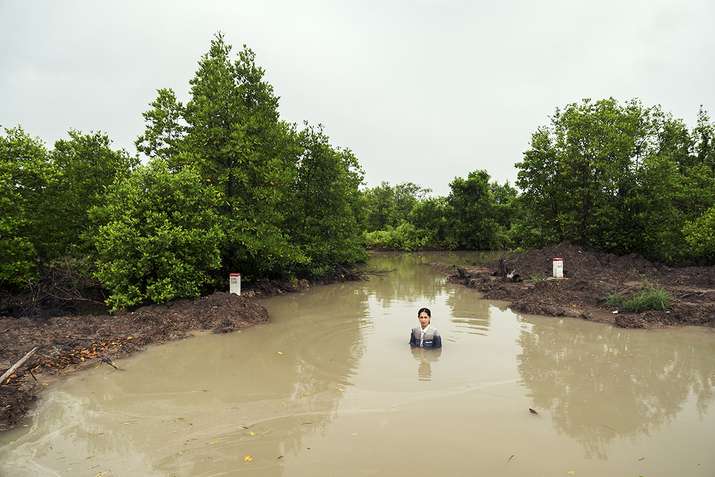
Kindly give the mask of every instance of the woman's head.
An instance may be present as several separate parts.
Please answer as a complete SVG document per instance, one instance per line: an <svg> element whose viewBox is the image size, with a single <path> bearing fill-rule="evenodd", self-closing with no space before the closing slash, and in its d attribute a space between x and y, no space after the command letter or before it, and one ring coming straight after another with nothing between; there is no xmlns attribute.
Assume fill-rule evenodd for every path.
<svg viewBox="0 0 715 477"><path fill-rule="evenodd" d="M421 308L418 312L418 318L421 324L422 328L426 328L426 326L430 324L431 318L431 311L427 308Z"/></svg>

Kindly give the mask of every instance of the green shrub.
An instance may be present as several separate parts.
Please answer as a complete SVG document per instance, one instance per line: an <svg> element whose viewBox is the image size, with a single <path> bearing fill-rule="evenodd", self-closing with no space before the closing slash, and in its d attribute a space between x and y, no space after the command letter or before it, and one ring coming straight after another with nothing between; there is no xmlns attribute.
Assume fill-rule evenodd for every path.
<svg viewBox="0 0 715 477"><path fill-rule="evenodd" d="M436 237L427 230L417 229L412 223L404 222L395 228L388 225L385 230L380 230L363 234L363 244L366 248L371 249L378 248L391 250L414 251L421 247L437 246Z"/></svg>
<svg viewBox="0 0 715 477"><path fill-rule="evenodd" d="M624 301L623 305L625 309L638 313L649 310L666 310L670 308L672 296L668 291L661 287L645 287L637 293L630 299Z"/></svg>
<svg viewBox="0 0 715 477"><path fill-rule="evenodd" d="M97 277L112 293L106 303L114 310L152 302L161 303L178 297L197 298L210 280L210 272L221 267L220 245L224 239L220 218L216 215L217 197L212 187L204 187L202 179L189 168L172 174L163 162L156 161L146 167L139 168L129 179L113 184L106 196L106 204L92 209L91 214L99 226L94 242L97 252Z"/></svg>
<svg viewBox="0 0 715 477"><path fill-rule="evenodd" d="M611 293L606 297L606 307L617 307L622 305L624 301L625 298L619 292L615 291Z"/></svg>

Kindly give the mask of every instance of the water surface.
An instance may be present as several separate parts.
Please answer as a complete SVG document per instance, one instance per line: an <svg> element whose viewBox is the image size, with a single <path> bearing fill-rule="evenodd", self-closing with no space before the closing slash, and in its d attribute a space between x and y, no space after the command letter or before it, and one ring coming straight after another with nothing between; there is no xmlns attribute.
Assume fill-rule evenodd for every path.
<svg viewBox="0 0 715 477"><path fill-rule="evenodd" d="M0 435L0 476L60 475L65 476L125 475L196 476L242 475L289 476L324 475L407 475L427 472L440 475L714 476L715 411L715 334L712 329L626 330L579 320L519 315L507 310L504 303L483 301L474 290L448 284L443 277L419 263L436 259L462 260L461 254L380 254L372 267L393 271L365 282L313 287L306 292L262 300L273 321L230 335L204 335L152 348L121 361L122 373L104 365L50 383L32 419L23 427ZM445 343L442 351L409 349L409 330L418 324L417 309L428 306Z"/></svg>

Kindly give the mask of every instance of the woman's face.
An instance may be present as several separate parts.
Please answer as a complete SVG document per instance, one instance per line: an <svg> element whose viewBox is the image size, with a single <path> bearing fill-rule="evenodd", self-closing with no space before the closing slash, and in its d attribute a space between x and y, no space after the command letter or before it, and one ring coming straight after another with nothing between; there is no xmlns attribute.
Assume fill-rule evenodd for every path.
<svg viewBox="0 0 715 477"><path fill-rule="evenodd" d="M420 322L423 329L430 323L430 316L425 312L421 312L418 318Z"/></svg>

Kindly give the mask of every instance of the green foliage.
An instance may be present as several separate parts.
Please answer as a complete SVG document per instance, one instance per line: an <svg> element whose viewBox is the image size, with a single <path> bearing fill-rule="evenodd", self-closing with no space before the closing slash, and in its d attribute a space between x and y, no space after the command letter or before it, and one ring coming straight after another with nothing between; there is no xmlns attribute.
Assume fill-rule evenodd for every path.
<svg viewBox="0 0 715 477"><path fill-rule="evenodd" d="M424 236L423 241L423 246L428 247L437 247L445 243L447 227L446 209L447 199L444 197L429 197L417 202L407 217L408 222L413 225L415 229L423 231Z"/></svg>
<svg viewBox="0 0 715 477"><path fill-rule="evenodd" d="M135 142L138 151L150 157L162 158L169 161L180 156L182 144L186 134L186 125L184 119L186 112L182 103L177 101L174 91L170 89L158 89L159 97L151 103L152 109L142 114L147 124L147 128L144 134L140 135Z"/></svg>
<svg viewBox="0 0 715 477"><path fill-rule="evenodd" d="M517 214L517 191L507 183L500 185L495 182L490 184L487 171L476 171L469 174L468 179L456 178L450 185L452 191L448 197L424 197L428 191L410 183L402 184L394 188L384 181L380 187L365 191L368 212L367 229L363 242L366 247L410 251L423 247L437 248L485 250L503 249L512 242L508 232Z"/></svg>
<svg viewBox="0 0 715 477"><path fill-rule="evenodd" d="M485 170L470 172L467 179L455 178L450 184L451 192L447 198L445 213L447 225L446 241L458 247L476 250L493 250L505 248L508 244L508 238L504 229L499 226L496 206L489 182L490 176Z"/></svg>
<svg viewBox="0 0 715 477"><path fill-rule="evenodd" d="M618 307L622 305L625 301L625 297L619 293L614 291L607 295L606 300L605 307Z"/></svg>
<svg viewBox="0 0 715 477"><path fill-rule="evenodd" d="M636 293L629 297L623 295L616 291L609 293L606 298L605 306L610 308L615 307L622 307L627 310L638 313L649 310L665 310L669 309L673 298L670 292L661 287L649 285L647 280L643 279L643 288Z"/></svg>
<svg viewBox="0 0 715 477"><path fill-rule="evenodd" d="M407 219L412 210L423 200L430 191L410 182L404 182L393 187L387 182L382 182L380 186L365 190L364 195L366 214L366 228L368 232L384 230L389 226L396 227Z"/></svg>
<svg viewBox="0 0 715 477"><path fill-rule="evenodd" d="M354 263L369 259L361 245L361 231L359 225L361 220L362 198L359 188L363 180L363 172L351 151L332 148L320 125L318 128L308 127L299 133L298 143L302 151L299 156L295 178L290 196L290 206L287 210L287 228L294 242L300 246L302 252L310 258L310 262L299 268L306 269L310 276L321 277L337 264Z"/></svg>
<svg viewBox="0 0 715 477"><path fill-rule="evenodd" d="M43 206L48 202L44 191L55 179L47 157L48 153L43 143L37 138L32 138L19 127L11 129L5 129L5 137L0 136L0 251L0 279L16 283L21 283L28 279L37 278L40 264L49 260L47 248L48 244L44 239L41 222Z"/></svg>
<svg viewBox="0 0 715 477"><path fill-rule="evenodd" d="M510 185L509 181L506 181L503 186L493 181L490 185L490 191L494 201L493 213L496 221L499 225L502 233L511 229L514 224L523 216L519 208L518 195L518 190ZM512 242L510 236L503 245L506 246Z"/></svg>
<svg viewBox="0 0 715 477"><path fill-rule="evenodd" d="M140 167L129 179L116 181L105 196L103 204L92 209L91 216L99 226L93 241L96 247L98 259L96 277L112 292L107 303L114 309L134 306L151 302L160 303L179 297L196 298L210 282L211 271L221 266L220 248L225 238L222 228L222 219L215 213L220 201L214 188L205 186L201 176L189 168L172 174L164 161L155 161L148 166Z"/></svg>
<svg viewBox="0 0 715 477"><path fill-rule="evenodd" d="M517 200L523 207L525 214L514 228L518 241L527 246L538 247L566 240L617 254L637 252L651 259L674 261L685 259L688 253L682 229L683 222L697 219L715 200L715 175L712 168L712 148L710 144L713 129L706 115L701 111L698 127L691 133L682 122L663 112L657 107L645 108L636 99L621 106L612 98L595 102L588 100L556 110L549 126L539 128L532 136L531 148L525 152L523 162L516 164L519 169L517 184L524 192Z"/></svg>
<svg viewBox="0 0 715 477"><path fill-rule="evenodd" d="M630 311L638 313L649 310L669 310L672 299L670 292L663 288L655 286L657 287L645 287L637 293L630 299L626 299L623 303L623 307Z"/></svg>
<svg viewBox="0 0 715 477"><path fill-rule="evenodd" d="M70 139L57 141L54 150L48 152L39 139L33 139L19 128L7 130L7 138L0 137L0 245L3 251L0 258L0 278L24 285L37 279L46 268L71 256L78 260L92 252L85 239L95 233L88 216L88 209L101 202L106 187L119 177L125 177L138 161L123 151L112 151L107 136L97 133L85 135L73 130L69 131Z"/></svg>
<svg viewBox="0 0 715 477"><path fill-rule="evenodd" d="M95 235L96 229L90 221L88 213L90 208L102 204L106 188L115 181L128 177L132 170L138 166L139 158L129 156L125 150L115 151L110 148L111 141L106 135L99 133L83 134L79 131L69 130L70 140L58 140L50 154L53 171L56 175L55 179L47 189L47 194L53 199L45 204L43 227L47 234L51 235L57 258L69 255L80 257L90 252L90 244L88 239Z"/></svg>
<svg viewBox="0 0 715 477"><path fill-rule="evenodd" d="M189 168L195 170L209 187L213 188L220 201L217 212L222 217L223 231L226 239L221 248L223 275L240 271L248 280L263 276L282 276L290 278L296 274L320 276L336 264L353 263L367 258L360 245L363 204L358 188L364 175L351 151L332 147L321 129L308 127L302 132L279 119L278 100L271 85L264 80L264 70L256 65L254 53L245 46L235 57L219 32L212 41L209 51L201 57L196 75L191 79L190 101L185 105L178 102L173 90L163 89L144 116L147 124L145 132L136 142L138 149L154 158L165 159L173 172Z"/></svg>
<svg viewBox="0 0 715 477"><path fill-rule="evenodd" d="M293 165L292 129L278 120L278 100L271 85L263 81L264 71L255 64L255 54L245 46L235 60L230 57L231 47L224 42L223 35L219 33L212 42L208 53L202 56L195 77L191 79L191 100L184 106L176 100L173 91L162 89L151 110L144 114L147 125L146 132L136 140L138 149L155 157L167 159L171 171L179 171L189 167L201 175L203 182L213 188L219 200L226 240L222 248L223 274L238 270L247 278L280 273L288 262L306 263L307 259L283 230L285 195L291 186Z"/></svg>
<svg viewBox="0 0 715 477"><path fill-rule="evenodd" d="M366 248L371 249L400 250L405 251L414 251L422 247L434 246L429 240L429 234L424 230L415 228L411 223L405 222L394 228L388 225L385 230L380 230L372 232L365 232L363 239L363 244Z"/></svg>
<svg viewBox="0 0 715 477"><path fill-rule="evenodd" d="M715 205L705 211L702 215L692 222L688 222L683 229L686 240L695 256L705 258L711 262L715 260Z"/></svg>

